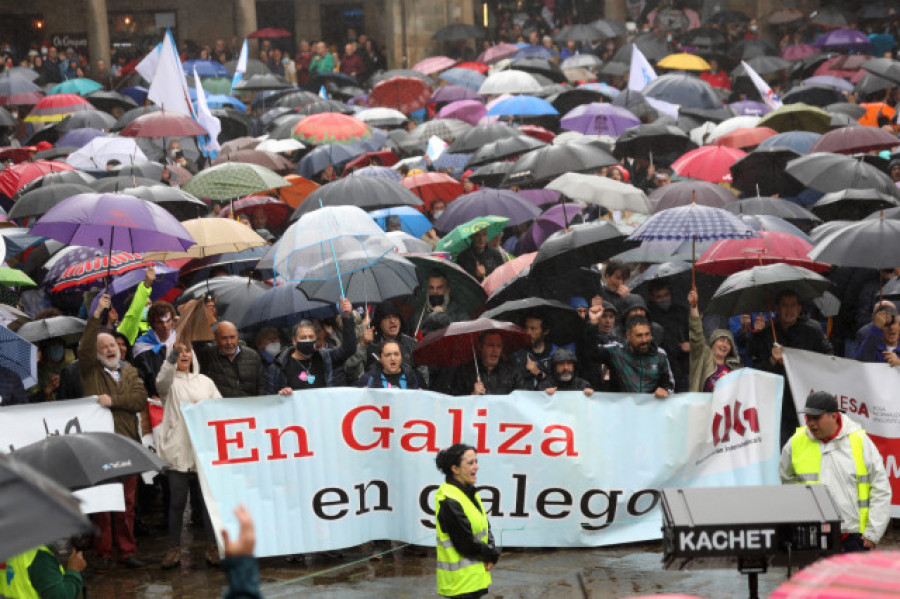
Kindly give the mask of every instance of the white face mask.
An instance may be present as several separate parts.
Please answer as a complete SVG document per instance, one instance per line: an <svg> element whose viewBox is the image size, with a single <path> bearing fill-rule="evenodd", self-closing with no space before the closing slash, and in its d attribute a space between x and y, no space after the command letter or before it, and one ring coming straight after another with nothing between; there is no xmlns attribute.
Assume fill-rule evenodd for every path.
<svg viewBox="0 0 900 599"><path fill-rule="evenodd" d="M278 342L273 342L266 345L264 349L268 354L274 356L278 354L281 349L281 344Z"/></svg>
<svg viewBox="0 0 900 599"><path fill-rule="evenodd" d="M436 221L444 212L443 210L433 211L433 217Z"/></svg>

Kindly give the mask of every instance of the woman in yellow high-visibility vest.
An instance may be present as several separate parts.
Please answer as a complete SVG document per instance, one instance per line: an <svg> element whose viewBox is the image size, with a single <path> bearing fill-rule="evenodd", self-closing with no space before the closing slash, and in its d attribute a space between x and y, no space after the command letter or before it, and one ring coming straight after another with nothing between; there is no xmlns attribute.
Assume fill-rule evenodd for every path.
<svg viewBox="0 0 900 599"><path fill-rule="evenodd" d="M500 552L495 546L485 511L475 488L477 482L478 462L475 448L464 444L456 444L439 452L436 458L437 467L445 476L445 482L438 488L435 498L436 531L437 535L437 590L440 595L457 599L474 599L485 595L491 582L490 572L499 559Z"/></svg>

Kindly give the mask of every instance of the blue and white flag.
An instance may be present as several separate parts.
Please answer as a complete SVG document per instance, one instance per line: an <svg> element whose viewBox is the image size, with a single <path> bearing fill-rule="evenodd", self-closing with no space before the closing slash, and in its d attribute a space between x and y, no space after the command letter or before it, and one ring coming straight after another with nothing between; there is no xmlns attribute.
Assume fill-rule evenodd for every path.
<svg viewBox="0 0 900 599"><path fill-rule="evenodd" d="M147 82L151 82L156 68L162 47L162 41L157 46L150 51L138 64L135 69Z"/></svg>
<svg viewBox="0 0 900 599"><path fill-rule="evenodd" d="M319 95L322 99L329 100L328 95L324 85L322 85L321 87L320 85Z"/></svg>
<svg viewBox="0 0 900 599"><path fill-rule="evenodd" d="M148 92L148 99L165 110L195 117L182 64L171 32L167 30L162 43Z"/></svg>
<svg viewBox="0 0 900 599"><path fill-rule="evenodd" d="M657 78L657 74L647 59L636 45L633 45L632 52L628 89L632 91L641 91L651 82Z"/></svg>
<svg viewBox="0 0 900 599"><path fill-rule="evenodd" d="M198 141L201 151L212 159L214 159L221 148L218 142L218 136L221 131L221 123L219 119L211 114L207 103L205 90L202 87L200 78L195 67L194 72L195 87L197 95L197 111L196 120L207 130L209 136L201 136Z"/></svg>
<svg viewBox="0 0 900 599"><path fill-rule="evenodd" d="M247 69L248 51L248 45L245 37L237 63L231 86L233 90L241 80Z"/></svg>
<svg viewBox="0 0 900 599"><path fill-rule="evenodd" d="M758 91L764 102L773 109L782 108L782 103L779 98L768 85L760 76L746 61L741 61L742 64L748 76L754 84Z"/></svg>

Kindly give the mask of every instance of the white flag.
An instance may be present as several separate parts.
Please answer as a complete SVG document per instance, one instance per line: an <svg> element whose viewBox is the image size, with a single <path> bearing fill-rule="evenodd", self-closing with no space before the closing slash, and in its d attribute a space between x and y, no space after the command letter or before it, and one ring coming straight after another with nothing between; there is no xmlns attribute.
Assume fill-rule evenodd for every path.
<svg viewBox="0 0 900 599"><path fill-rule="evenodd" d="M148 53L134 69L148 82L151 82L157 65L160 52L162 47L162 43L160 43Z"/></svg>
<svg viewBox="0 0 900 599"><path fill-rule="evenodd" d="M167 111L194 116L183 68L171 33L167 31L160 50L156 67L150 85L148 97L151 101Z"/></svg>
<svg viewBox="0 0 900 599"><path fill-rule="evenodd" d="M248 45L247 40L245 37L235 70L231 86L232 90L242 79L247 69L248 51Z"/></svg>
<svg viewBox="0 0 900 599"><path fill-rule="evenodd" d="M217 140L221 130L221 123L219 119L211 114L207 103L205 91L201 84L200 78L195 67L194 72L195 87L197 95L197 114L196 119L208 132L208 138L200 138L206 140L205 149L205 154L210 155L218 152L221 148Z"/></svg>
<svg viewBox="0 0 900 599"><path fill-rule="evenodd" d="M633 45L628 86L629 90L641 92L647 84L648 84L658 77L652 66L640 50L637 45Z"/></svg>
<svg viewBox="0 0 900 599"><path fill-rule="evenodd" d="M764 102L773 109L781 108L782 103L778 97L769 86L749 64L745 61L741 61L746 73L754 84L758 91Z"/></svg>

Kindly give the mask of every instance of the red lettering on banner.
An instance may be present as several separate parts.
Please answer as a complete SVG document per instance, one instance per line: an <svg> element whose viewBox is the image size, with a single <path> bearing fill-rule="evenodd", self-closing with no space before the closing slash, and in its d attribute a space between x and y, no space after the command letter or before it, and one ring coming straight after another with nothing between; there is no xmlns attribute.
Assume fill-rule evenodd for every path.
<svg viewBox="0 0 900 599"><path fill-rule="evenodd" d="M372 430L378 432L379 435L375 442L368 445L363 445L356 439L353 429L356 417L365 412L375 412L383 420L390 418L390 406L384 406L378 407L369 405L371 406L362 406L355 408L346 414L342 421L342 435L345 441L350 448L358 451L364 451L374 449L378 447L388 449L389 448L390 436L394 429L390 428L385 428L373 427Z"/></svg>
<svg viewBox="0 0 900 599"><path fill-rule="evenodd" d="M295 434L297 440L298 448L297 452L293 454L293 457L310 457L315 454L309 449L308 436L305 429L297 425L293 425L280 429L274 428L264 430L268 434L270 439L271 453L266 460L276 460L287 459L287 454L283 453L281 443L282 436L287 432L291 432Z"/></svg>
<svg viewBox="0 0 900 599"><path fill-rule="evenodd" d="M216 444L218 452L218 459L212 462L212 465L232 464L258 461L258 450L254 447L248 456L234 457L229 457L228 445L235 444L239 450L244 448L244 435L241 431L236 432L235 436L230 438L227 435L226 427L230 425L241 424L247 425L249 430L256 430L256 418L246 418L232 419L208 422L208 426L214 427L216 436Z"/></svg>
<svg viewBox="0 0 900 599"><path fill-rule="evenodd" d="M575 449L574 442L574 433L570 427L559 425L551 425L544 428L544 433L547 434L556 431L564 433L559 437L549 437L544 440L541 445L541 452L548 456L560 456L565 455L571 457L579 456ZM563 443L563 448L558 451L553 451L553 444Z"/></svg>
<svg viewBox="0 0 900 599"><path fill-rule="evenodd" d="M499 429L501 433L509 429L519 429L513 435L499 445L497 452L499 454L530 454L533 447L529 444L525 444L520 450L512 447L533 430L533 425L525 424L501 423Z"/></svg>
<svg viewBox="0 0 900 599"><path fill-rule="evenodd" d="M401 448L406 451L415 452L425 451L432 452L440 451L437 445L437 429L435 424L426 420L413 420L404 424L404 429L410 429L416 426L420 426L424 428L424 432L410 432L403 435L400 440ZM422 439L423 443L414 445L412 441L416 439Z"/></svg>
<svg viewBox="0 0 900 599"><path fill-rule="evenodd" d="M834 397L840 409L851 414L858 414L858 415L866 418L870 418L869 410L867 405L864 401L849 395L834 394ZM810 394L816 391L815 389L811 389Z"/></svg>

